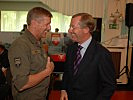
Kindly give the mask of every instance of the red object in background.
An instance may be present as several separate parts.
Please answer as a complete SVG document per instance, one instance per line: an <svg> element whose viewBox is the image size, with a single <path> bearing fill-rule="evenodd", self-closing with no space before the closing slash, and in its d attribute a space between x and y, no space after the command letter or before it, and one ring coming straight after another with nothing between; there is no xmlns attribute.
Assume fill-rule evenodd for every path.
<svg viewBox="0 0 133 100"><path fill-rule="evenodd" d="M54 41L51 42L56 46L59 44L59 41L54 40Z"/></svg>
<svg viewBox="0 0 133 100"><path fill-rule="evenodd" d="M60 34L54 33L55 34L51 34L52 43L56 46L60 43Z"/></svg>
<svg viewBox="0 0 133 100"><path fill-rule="evenodd" d="M52 61L59 62L65 62L66 58L66 54L54 54L49 56L54 60Z"/></svg>

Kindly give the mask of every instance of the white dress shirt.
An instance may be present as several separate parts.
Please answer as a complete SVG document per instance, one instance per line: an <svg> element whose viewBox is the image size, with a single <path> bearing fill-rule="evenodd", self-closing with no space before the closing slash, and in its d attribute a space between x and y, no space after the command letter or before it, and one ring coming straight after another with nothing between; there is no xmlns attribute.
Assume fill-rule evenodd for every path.
<svg viewBox="0 0 133 100"><path fill-rule="evenodd" d="M77 44L80 45L83 47L80 51L82 57L82 59L84 55L86 51L86 50L90 43L92 39L92 35L90 38L83 43L81 44Z"/></svg>

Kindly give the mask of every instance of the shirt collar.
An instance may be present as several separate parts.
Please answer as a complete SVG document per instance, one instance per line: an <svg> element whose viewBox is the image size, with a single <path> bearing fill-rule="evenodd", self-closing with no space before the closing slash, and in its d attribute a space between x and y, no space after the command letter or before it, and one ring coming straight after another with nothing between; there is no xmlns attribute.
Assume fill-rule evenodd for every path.
<svg viewBox="0 0 133 100"><path fill-rule="evenodd" d="M81 44L77 44L80 45L84 48L85 48L86 50L89 45L92 39L92 36L90 36L90 38L83 43Z"/></svg>
<svg viewBox="0 0 133 100"><path fill-rule="evenodd" d="M39 42L36 38L35 38L29 30L26 30L25 35L27 35L29 39L32 43L38 45L39 47L42 43L41 39Z"/></svg>

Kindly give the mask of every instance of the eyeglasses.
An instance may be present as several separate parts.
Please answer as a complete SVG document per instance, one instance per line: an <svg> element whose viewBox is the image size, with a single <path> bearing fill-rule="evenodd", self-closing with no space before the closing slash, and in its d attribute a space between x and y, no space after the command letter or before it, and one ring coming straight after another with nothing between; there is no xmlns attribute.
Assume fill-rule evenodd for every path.
<svg viewBox="0 0 133 100"><path fill-rule="evenodd" d="M70 25L69 28L72 29L80 28L80 26L76 26Z"/></svg>

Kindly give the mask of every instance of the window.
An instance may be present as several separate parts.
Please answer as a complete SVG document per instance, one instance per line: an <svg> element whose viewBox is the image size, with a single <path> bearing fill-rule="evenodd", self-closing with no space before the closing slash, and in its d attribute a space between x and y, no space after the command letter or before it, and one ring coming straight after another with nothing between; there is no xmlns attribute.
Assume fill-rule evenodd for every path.
<svg viewBox="0 0 133 100"><path fill-rule="evenodd" d="M23 24L26 24L27 11L1 11L1 31L12 32L10 31L14 32L18 32L22 30L23 28ZM59 32L67 32L69 27L71 16L66 16L60 13L54 12L52 12L53 16L51 23L51 31L54 32L55 32L55 28L59 28Z"/></svg>
<svg viewBox="0 0 133 100"><path fill-rule="evenodd" d="M59 32L68 32L68 29L70 24L71 16L66 16L60 13L54 12L52 12L53 17L51 21L51 31L54 32L55 32L55 28L58 28L59 30Z"/></svg>
<svg viewBox="0 0 133 100"><path fill-rule="evenodd" d="M1 11L1 31L15 31L13 32L17 31L17 32L22 30L23 28L23 24L26 24L26 18L27 12L25 11Z"/></svg>

